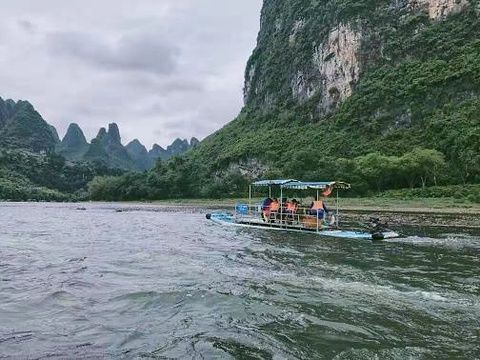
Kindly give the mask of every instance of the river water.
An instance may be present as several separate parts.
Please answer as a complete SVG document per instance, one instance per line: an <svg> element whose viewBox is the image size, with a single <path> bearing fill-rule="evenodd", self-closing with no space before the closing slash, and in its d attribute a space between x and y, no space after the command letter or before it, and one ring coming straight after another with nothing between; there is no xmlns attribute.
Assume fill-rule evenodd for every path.
<svg viewBox="0 0 480 360"><path fill-rule="evenodd" d="M377 243L367 241L332 239L310 234L296 234L224 227L208 222L200 211L180 210L113 204L8 204L0 204L0 358L89 358L138 358L367 359L480 358L480 234L472 231L404 228L405 237ZM86 211L76 210L83 205Z"/></svg>

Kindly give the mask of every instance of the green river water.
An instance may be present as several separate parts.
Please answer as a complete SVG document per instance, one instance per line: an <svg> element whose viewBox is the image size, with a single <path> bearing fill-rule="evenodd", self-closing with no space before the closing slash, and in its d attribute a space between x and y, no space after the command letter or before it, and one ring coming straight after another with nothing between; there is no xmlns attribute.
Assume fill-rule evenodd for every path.
<svg viewBox="0 0 480 360"><path fill-rule="evenodd" d="M400 228L402 238L379 242L325 238L318 235L223 227L207 221L204 214L196 210L114 204L24 204L0 203L0 359L133 358L250 359L474 359L480 356L480 232L456 229Z"/></svg>

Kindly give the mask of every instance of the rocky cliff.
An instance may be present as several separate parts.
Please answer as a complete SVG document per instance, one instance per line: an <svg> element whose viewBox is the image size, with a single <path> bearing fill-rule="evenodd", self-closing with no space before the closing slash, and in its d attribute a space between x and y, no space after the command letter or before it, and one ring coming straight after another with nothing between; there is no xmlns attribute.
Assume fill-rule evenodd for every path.
<svg viewBox="0 0 480 360"><path fill-rule="evenodd" d="M265 0L261 18L261 28L258 39L258 45L247 65L244 93L246 107L270 107L287 103L301 104L311 100L316 103L319 113L324 114L336 109L341 102L350 97L362 77L369 69L382 63L398 63L411 57L410 53L398 51L404 36L418 37L435 22L439 22L450 16L468 11L472 3L468 0L362 0L354 2L343 0L321 2L310 0L300 1L278 0Z"/></svg>

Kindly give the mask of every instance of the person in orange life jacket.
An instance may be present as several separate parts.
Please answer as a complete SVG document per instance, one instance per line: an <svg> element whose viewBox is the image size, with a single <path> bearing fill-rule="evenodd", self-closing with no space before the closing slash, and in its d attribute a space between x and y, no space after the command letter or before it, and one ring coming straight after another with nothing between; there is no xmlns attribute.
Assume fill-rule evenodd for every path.
<svg viewBox="0 0 480 360"><path fill-rule="evenodd" d="M272 202L270 204L270 212L278 212L280 208L280 204L277 198L273 198Z"/></svg>
<svg viewBox="0 0 480 360"><path fill-rule="evenodd" d="M295 199L292 200L287 202L286 205L286 213L291 214L295 214L297 210L298 206L297 200Z"/></svg>
<svg viewBox="0 0 480 360"><path fill-rule="evenodd" d="M329 211L324 202L320 199L312 202L311 207L310 214L313 215L317 215L317 217L322 219L325 217L325 213L329 213Z"/></svg>

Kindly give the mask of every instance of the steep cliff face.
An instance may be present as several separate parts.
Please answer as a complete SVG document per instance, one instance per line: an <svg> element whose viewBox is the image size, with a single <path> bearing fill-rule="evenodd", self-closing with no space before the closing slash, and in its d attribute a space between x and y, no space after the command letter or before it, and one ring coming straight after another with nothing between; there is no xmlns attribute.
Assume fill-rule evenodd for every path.
<svg viewBox="0 0 480 360"><path fill-rule="evenodd" d="M399 37L408 32L415 36L434 21L442 21L448 17L466 11L473 3L469 0L361 0L353 3L345 0L316 1L312 0L295 1L287 0L265 0L261 18L261 29L259 34L257 47L247 65L244 92L245 106L250 107L270 108L274 106L289 104L301 104L310 100L316 103L319 114L325 114L334 110L346 99L350 97L363 75L369 68L382 62L397 62L409 54L398 54Z"/></svg>

